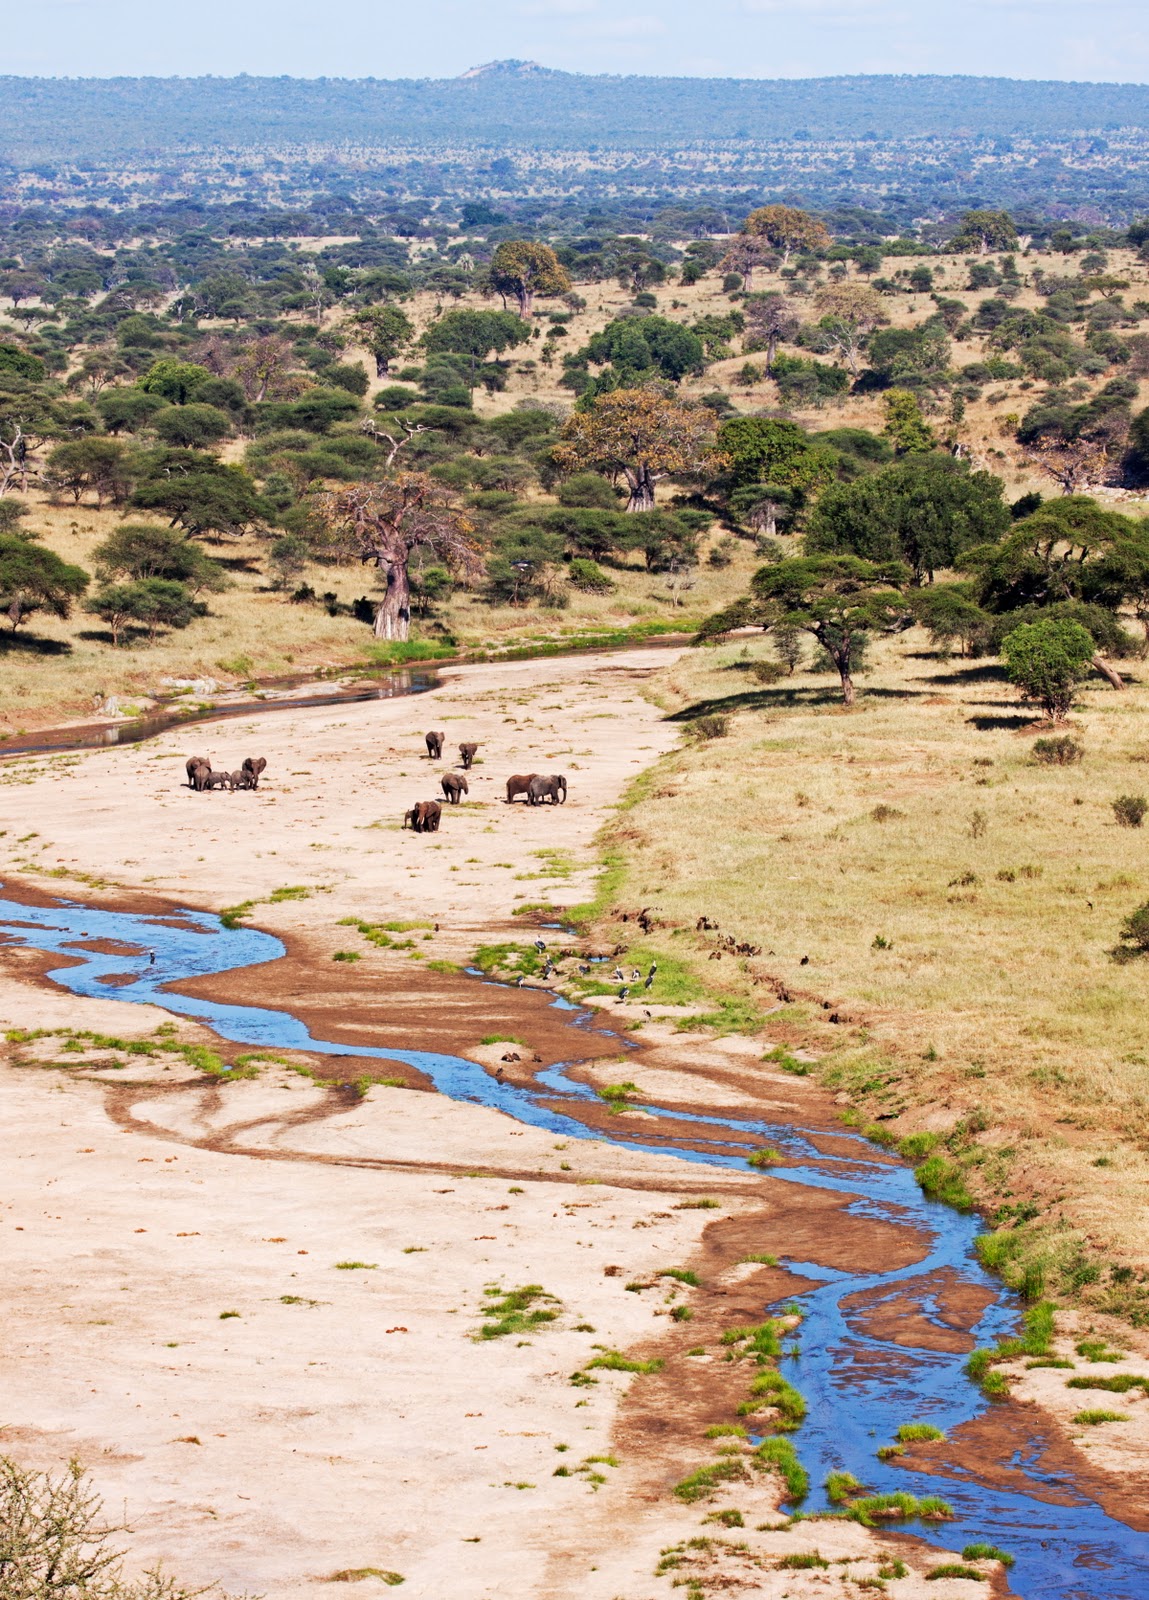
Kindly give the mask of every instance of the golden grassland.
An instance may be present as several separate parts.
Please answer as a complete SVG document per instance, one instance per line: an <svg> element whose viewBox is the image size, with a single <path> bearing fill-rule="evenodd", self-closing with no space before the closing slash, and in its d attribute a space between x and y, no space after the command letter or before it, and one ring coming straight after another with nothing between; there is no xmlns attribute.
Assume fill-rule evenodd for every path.
<svg viewBox="0 0 1149 1600"><path fill-rule="evenodd" d="M787 1051L804 1048L819 1059L815 1069L884 1143L921 1131L936 1134L936 1188L961 1200L965 1188L1000 1222L1025 1224L1003 1238L1008 1276L1049 1292L1084 1293L1094 1304L1149 1323L1149 1293L1140 1282L1149 1266L1149 960L1115 961L1122 919L1149 897L1149 834L1117 823L1111 803L1117 795L1149 792L1149 672L1119 694L1100 682L1086 686L1071 722L1086 751L1078 766L1043 766L1031 754L1040 732L994 663L939 658L918 632L876 644L857 710L841 709L835 676L805 672L762 688L749 669L771 651L758 637L690 653L658 674L651 691L671 716L729 715L727 736L685 744L640 778L608 834L610 903L620 909L652 908L656 926L645 942L754 1024L765 1012L767 1033ZM761 954L714 954L727 934ZM599 925L612 940L630 935L614 913ZM930 1155L930 1139L918 1139L907 1153Z"/></svg>

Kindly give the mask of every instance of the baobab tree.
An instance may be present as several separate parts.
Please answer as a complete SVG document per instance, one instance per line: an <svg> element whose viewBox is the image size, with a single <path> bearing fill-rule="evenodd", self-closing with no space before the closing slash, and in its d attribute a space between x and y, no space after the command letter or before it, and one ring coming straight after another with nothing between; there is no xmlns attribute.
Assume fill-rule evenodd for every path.
<svg viewBox="0 0 1149 1600"><path fill-rule="evenodd" d="M821 222L800 209L779 204L771 204L752 211L743 224L741 234L765 239L774 248L782 251L785 261L794 250L815 251L827 248L831 242L829 233Z"/></svg>
<svg viewBox="0 0 1149 1600"><path fill-rule="evenodd" d="M860 371L860 355L870 334L887 320L880 295L872 288L860 284L843 283L825 286L815 297L815 306L820 316L819 327L824 333L830 347L844 359L855 380Z"/></svg>
<svg viewBox="0 0 1149 1600"><path fill-rule="evenodd" d="M376 611L374 629L375 638L404 641L409 637L411 593L409 565L416 551L428 552L453 572L469 578L478 575L480 547L473 522L451 505L447 490L423 473L401 472L380 482L356 484L317 496L316 506L326 535L327 548L334 554L374 564L384 576L385 594Z"/></svg>
<svg viewBox="0 0 1149 1600"><path fill-rule="evenodd" d="M566 293L571 287L570 277L550 246L537 242L519 240L500 243L492 259L489 274L492 288L505 299L509 297L516 300L521 318L531 317L535 295L551 296Z"/></svg>
<svg viewBox="0 0 1149 1600"><path fill-rule="evenodd" d="M573 471L589 468L624 477L629 488L628 513L654 510L656 482L669 476L694 474L714 461L715 418L707 407L680 403L652 389L619 389L599 397L588 410L575 412L564 425L560 442L553 450L553 458L562 470Z"/></svg>

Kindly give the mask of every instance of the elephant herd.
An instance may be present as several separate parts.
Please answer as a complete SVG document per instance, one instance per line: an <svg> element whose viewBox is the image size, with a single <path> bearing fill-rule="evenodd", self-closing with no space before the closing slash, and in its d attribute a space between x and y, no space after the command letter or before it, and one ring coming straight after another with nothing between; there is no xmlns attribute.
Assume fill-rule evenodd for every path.
<svg viewBox="0 0 1149 1600"><path fill-rule="evenodd" d="M245 758L240 769L233 771L214 771L209 758L191 757L186 764L188 788L198 793L214 789L258 789L259 779L267 765L266 758Z"/></svg>
<svg viewBox="0 0 1149 1600"><path fill-rule="evenodd" d="M519 795L524 795L530 805L565 803L567 792L566 777L561 774L545 775L531 773L514 775L507 780L506 799L509 804ZM460 804L461 796L470 792L466 775L471 768L479 748L476 742L465 742L458 745L463 772L445 772L440 780L445 803ZM419 802L403 815L403 828L410 826L415 832L437 832L442 818L442 807L439 801ZM444 732L430 731L424 735L429 760L442 759L445 737Z"/></svg>

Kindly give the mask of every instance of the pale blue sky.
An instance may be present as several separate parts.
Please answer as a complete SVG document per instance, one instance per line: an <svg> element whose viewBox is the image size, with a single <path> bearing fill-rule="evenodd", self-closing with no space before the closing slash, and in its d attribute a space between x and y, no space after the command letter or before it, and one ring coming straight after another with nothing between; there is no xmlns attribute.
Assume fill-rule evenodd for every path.
<svg viewBox="0 0 1149 1600"><path fill-rule="evenodd" d="M79 0L0 0L3 51L0 73L63 76L236 74L316 76L447 77L487 60L520 56L570 71L715 76L796 77L865 72L938 73L1135 82L1149 82L1149 42L1145 0L770 0L335 0Z"/></svg>

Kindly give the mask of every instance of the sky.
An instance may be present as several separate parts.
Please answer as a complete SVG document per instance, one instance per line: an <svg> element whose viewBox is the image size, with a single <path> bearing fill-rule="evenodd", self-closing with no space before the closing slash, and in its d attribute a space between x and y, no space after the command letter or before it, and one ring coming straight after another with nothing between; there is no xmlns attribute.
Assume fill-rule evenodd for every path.
<svg viewBox="0 0 1149 1600"><path fill-rule="evenodd" d="M801 77L862 73L938 73L1145 83L1149 80L1149 40L1145 0L719 0L336 0L196 0L192 6L163 0L14 0L0 0L3 74L57 76L247 74L300 76L449 77L493 59L520 58L572 72L757 77Z"/></svg>

